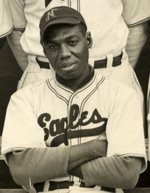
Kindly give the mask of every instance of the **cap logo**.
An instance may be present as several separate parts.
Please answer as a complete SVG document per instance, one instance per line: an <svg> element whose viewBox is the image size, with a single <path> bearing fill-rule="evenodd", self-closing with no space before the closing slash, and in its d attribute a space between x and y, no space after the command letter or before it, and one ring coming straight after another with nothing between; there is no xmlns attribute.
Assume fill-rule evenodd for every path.
<svg viewBox="0 0 150 193"><path fill-rule="evenodd" d="M50 10L47 14L46 20L47 22L52 18L56 17L55 13L53 12L57 10L57 8L53 8L55 9Z"/></svg>

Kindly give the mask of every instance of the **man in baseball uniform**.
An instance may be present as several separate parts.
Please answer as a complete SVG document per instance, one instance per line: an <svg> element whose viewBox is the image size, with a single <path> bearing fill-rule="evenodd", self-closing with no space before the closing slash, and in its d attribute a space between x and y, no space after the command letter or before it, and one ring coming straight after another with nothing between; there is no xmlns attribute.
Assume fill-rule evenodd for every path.
<svg viewBox="0 0 150 193"><path fill-rule="evenodd" d="M47 11L43 16L40 23L40 28L41 44L43 45L44 51L55 73L53 77L44 81L29 85L19 90L12 96L8 107L3 134L2 147L2 153L5 157L10 169L13 178L17 184L21 185L29 192L69 192L71 193L84 191L96 193L103 192L114 192L121 191L120 189L127 189L132 188L136 185L139 175L146 168L144 138L142 116L140 101L134 89L121 83L110 80L103 76L89 64L89 50L92 46L91 32L87 31L87 26L84 19L80 13L74 9L64 6L59 7L55 7Z"/></svg>
<svg viewBox="0 0 150 193"><path fill-rule="evenodd" d="M127 42L128 34L128 28L124 21L122 17L123 5L121 0L94 0L91 4L91 0L49 0L45 1L29 0L10 0L10 3L15 29L11 36L10 40L10 44L15 55L20 55L20 47L17 51L13 46L15 44L18 46L18 43L13 42L19 39L22 47L28 58L28 64L23 62L23 66L20 61L19 63L22 67L22 69L26 69L23 74L22 78L18 86L20 88L28 84L32 83L50 76L50 72L48 63L46 58L43 52L42 47L39 42L40 38L39 29L39 22L40 18L45 11L50 8L57 6L67 6L72 7L82 13L86 20L93 37L94 43L92 48L90 51L90 57L89 59L92 65L93 65L100 70L102 74L107 74L110 79L114 79L125 83L134 88L139 94L142 99L141 92L139 84L136 78L135 74L128 61L128 58L125 51L125 47ZM18 30L19 30L23 31L22 36ZM19 38L14 36L19 34ZM130 2L129 6L132 4Z"/></svg>

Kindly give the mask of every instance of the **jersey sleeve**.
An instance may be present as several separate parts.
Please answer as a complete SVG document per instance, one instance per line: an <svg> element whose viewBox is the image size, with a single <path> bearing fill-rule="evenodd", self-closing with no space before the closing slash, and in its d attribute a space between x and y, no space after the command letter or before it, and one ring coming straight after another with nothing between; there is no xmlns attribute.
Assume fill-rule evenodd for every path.
<svg viewBox="0 0 150 193"><path fill-rule="evenodd" d="M30 91L27 91L29 96L31 97L27 98L25 93L22 89L20 90L14 94L12 96L8 105L4 126L2 138L2 154L5 154L13 151L20 150L24 150L28 148L41 147L41 148L46 146L44 142L44 132L38 125L36 116L34 112L33 113L32 100L32 95L30 95Z"/></svg>
<svg viewBox="0 0 150 193"><path fill-rule="evenodd" d="M129 0L122 0L123 6L123 17L128 26L134 26L149 20L150 18L150 1L148 0L133 0L135 1Z"/></svg>
<svg viewBox="0 0 150 193"><path fill-rule="evenodd" d="M8 0L10 5L11 12L14 28L17 30L24 29L26 25L25 10L25 1L23 0Z"/></svg>
<svg viewBox="0 0 150 193"><path fill-rule="evenodd" d="M1 24L0 31L0 38L2 38L6 36L11 32L13 28L13 24L11 14L9 5L8 0L1 0L0 3L0 26Z"/></svg>
<svg viewBox="0 0 150 193"><path fill-rule="evenodd" d="M120 86L117 90L113 100L115 101L112 106L111 111L109 114L109 118L108 119L106 132L108 143L107 157L108 156L123 156L135 157L139 157L146 159L145 142L144 138L143 117L141 105L138 97L134 91L130 88L125 86L125 87ZM143 165L143 169L144 171L146 164L146 160Z"/></svg>

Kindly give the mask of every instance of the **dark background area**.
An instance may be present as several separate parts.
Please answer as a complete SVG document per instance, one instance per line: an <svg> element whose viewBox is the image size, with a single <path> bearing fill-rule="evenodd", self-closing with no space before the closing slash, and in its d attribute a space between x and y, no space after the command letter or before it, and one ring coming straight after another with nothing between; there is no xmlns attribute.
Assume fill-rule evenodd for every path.
<svg viewBox="0 0 150 193"><path fill-rule="evenodd" d="M20 79L22 73L11 51L5 37L4 42L4 43L0 50L0 136L2 133L2 131L5 114L6 108L7 105L11 94L16 90L18 80Z"/></svg>
<svg viewBox="0 0 150 193"><path fill-rule="evenodd" d="M20 78L22 74L22 72L18 65L6 40L6 38L4 38L3 41L0 46L0 137L2 134L2 132L4 121L6 110L11 94L15 92L17 87L17 83ZM5 188L18 188L18 186L14 183L12 179L8 168L4 161L5 160L0 159L0 189Z"/></svg>
<svg viewBox="0 0 150 193"><path fill-rule="evenodd" d="M22 72L17 63L6 40L5 38L3 46L1 44L0 53L0 135L1 137L6 110L6 108L10 97L12 93L16 91L18 81L20 78L22 74ZM140 56L140 57L136 66L135 71L142 87L145 98L146 99L147 88L148 82L148 78L150 70L150 36L149 36ZM0 159L0 189L14 189L19 187L14 183L12 179L8 168L4 161L5 160ZM148 161L148 167L146 171L142 174L141 174L137 187L150 187L150 164ZM145 123L145 129L147 126L145 121ZM147 136L147 132L145 132L146 137ZM145 101L145 105L146 107L146 103Z"/></svg>

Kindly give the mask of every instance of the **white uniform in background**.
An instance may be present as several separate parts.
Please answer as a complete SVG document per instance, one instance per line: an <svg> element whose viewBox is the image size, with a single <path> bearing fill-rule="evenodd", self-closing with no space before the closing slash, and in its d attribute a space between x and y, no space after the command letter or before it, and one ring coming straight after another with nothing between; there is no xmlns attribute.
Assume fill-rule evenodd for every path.
<svg viewBox="0 0 150 193"><path fill-rule="evenodd" d="M0 38L6 37L12 30L13 28L13 24L11 14L9 5L8 0L0 0L0 27L1 25L0 30Z"/></svg>
<svg viewBox="0 0 150 193"><path fill-rule="evenodd" d="M122 0L123 4L123 17L129 28L129 35L126 47L126 50L129 58L129 62L132 66L133 68L135 67L139 57L142 49L146 41L147 37L148 25L148 21L150 18L150 1L148 0L133 0L135 1L129 0Z"/></svg>
<svg viewBox="0 0 150 193"><path fill-rule="evenodd" d="M107 74L110 79L114 79L125 83L132 87L137 91L141 98L141 92L140 87L133 70L128 62L128 58L125 51L125 47L127 42L128 34L128 28L124 21L122 17L123 6L121 0L93 0L91 3L91 0L51 0L47 1L33 0L10 0L10 4L15 28L17 30L22 29L26 29L21 36L20 42L22 47L24 51L28 57L28 65L25 71L18 87L20 88L26 85L51 76L51 71L46 68L41 62L47 60L44 55L42 47L39 42L40 41L39 30L39 22L40 18L43 14L47 8L58 6L70 6L76 9L81 12L85 19L89 28L88 30L91 31L93 39L93 46L90 52L90 62L93 66L95 60L108 59L105 65L106 68L100 68L99 71L103 74ZM123 53L120 65L116 67L110 68L113 63L114 57L122 55L120 54ZM20 50L16 50L16 56ZM15 52L15 49L12 50ZM14 33L18 33L14 31Z"/></svg>

